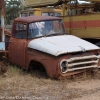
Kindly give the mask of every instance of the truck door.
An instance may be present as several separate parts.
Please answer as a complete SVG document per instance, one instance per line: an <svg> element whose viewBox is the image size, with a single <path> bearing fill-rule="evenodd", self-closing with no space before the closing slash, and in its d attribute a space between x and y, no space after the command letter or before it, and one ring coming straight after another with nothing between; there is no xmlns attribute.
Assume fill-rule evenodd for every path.
<svg viewBox="0 0 100 100"><path fill-rule="evenodd" d="M25 67L25 56L27 41L27 35L26 26L28 25L19 23L14 23L12 34L12 36L9 42L9 60L13 63L14 63L23 67Z"/></svg>

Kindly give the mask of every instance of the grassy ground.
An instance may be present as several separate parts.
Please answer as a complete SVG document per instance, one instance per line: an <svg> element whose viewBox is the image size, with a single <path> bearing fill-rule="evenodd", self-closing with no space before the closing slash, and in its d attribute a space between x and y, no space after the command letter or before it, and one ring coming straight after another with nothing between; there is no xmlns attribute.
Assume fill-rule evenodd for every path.
<svg viewBox="0 0 100 100"><path fill-rule="evenodd" d="M8 70L6 74L8 76L4 77L0 76L0 100L20 100L100 100L100 80L100 74L99 74L93 78L93 76L91 79L91 75L82 75L82 77L74 79L57 80L49 78L46 74L45 72L34 71L31 73L23 72L20 68L15 66L13 67L10 65Z"/></svg>

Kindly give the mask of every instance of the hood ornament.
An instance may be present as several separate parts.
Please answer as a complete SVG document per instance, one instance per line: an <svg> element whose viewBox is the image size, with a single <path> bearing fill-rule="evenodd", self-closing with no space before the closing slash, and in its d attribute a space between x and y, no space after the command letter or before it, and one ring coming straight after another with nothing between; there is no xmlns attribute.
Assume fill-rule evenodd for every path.
<svg viewBox="0 0 100 100"><path fill-rule="evenodd" d="M86 51L84 47L80 46L79 46L84 53Z"/></svg>

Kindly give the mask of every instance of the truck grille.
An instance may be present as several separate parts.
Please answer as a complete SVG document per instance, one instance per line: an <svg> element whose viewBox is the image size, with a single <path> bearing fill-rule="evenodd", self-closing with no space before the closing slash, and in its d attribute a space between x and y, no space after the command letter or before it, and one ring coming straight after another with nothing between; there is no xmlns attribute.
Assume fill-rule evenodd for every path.
<svg viewBox="0 0 100 100"><path fill-rule="evenodd" d="M72 71L83 69L90 68L98 68L98 66L99 56L94 55L90 55L90 56L76 57L71 58L66 60L68 65L67 66L67 72Z"/></svg>

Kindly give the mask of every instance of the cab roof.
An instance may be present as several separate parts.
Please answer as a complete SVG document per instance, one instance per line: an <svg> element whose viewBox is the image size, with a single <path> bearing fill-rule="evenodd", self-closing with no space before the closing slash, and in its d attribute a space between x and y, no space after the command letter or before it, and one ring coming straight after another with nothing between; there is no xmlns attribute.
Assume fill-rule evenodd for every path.
<svg viewBox="0 0 100 100"><path fill-rule="evenodd" d="M19 17L13 20L18 22L29 23L39 21L52 20L54 20L58 19L57 20L62 18L51 16L30 16L26 17Z"/></svg>

